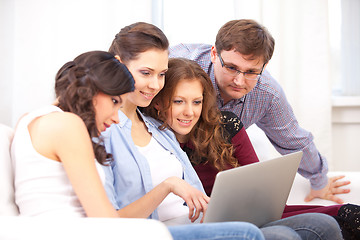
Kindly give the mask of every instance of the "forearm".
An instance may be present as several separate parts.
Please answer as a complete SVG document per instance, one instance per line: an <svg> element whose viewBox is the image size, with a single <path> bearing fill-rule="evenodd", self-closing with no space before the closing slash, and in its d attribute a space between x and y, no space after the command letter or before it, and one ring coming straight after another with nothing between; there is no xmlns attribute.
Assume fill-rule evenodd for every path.
<svg viewBox="0 0 360 240"><path fill-rule="evenodd" d="M153 213L156 208L157 208L170 192L170 187L166 180L165 181L161 183L155 187L141 198L124 207L123 208L118 210L118 213L120 217L129 218L145 218L149 217L151 213Z"/></svg>
<svg viewBox="0 0 360 240"><path fill-rule="evenodd" d="M327 182L327 174L328 168L326 159L321 156L314 143L312 134L308 131L300 127L298 122L290 106L286 101L285 97L272 101L271 111L270 109L262 120L260 120L257 125L263 130L277 151L283 155L299 151L303 151L303 156L298 171L301 175L310 180L312 188L316 189L320 189L326 186Z"/></svg>
<svg viewBox="0 0 360 240"><path fill-rule="evenodd" d="M277 134L280 138L267 135L270 138L273 145L280 154L284 155L298 151L303 151L303 156L299 166L298 173L304 177L310 180L312 188L317 190L322 188L326 186L327 182L327 178L328 166L326 159L319 153L313 141L312 134L300 128L296 131L292 131L288 129L283 129L280 133L280 130Z"/></svg>
<svg viewBox="0 0 360 240"><path fill-rule="evenodd" d="M327 184L328 179L327 175L328 171L328 165L326 160L316 149L314 144L311 144L311 145L303 149L303 157L301 162L299 168L298 172L304 177L310 180L311 186L312 189L317 190L324 188Z"/></svg>

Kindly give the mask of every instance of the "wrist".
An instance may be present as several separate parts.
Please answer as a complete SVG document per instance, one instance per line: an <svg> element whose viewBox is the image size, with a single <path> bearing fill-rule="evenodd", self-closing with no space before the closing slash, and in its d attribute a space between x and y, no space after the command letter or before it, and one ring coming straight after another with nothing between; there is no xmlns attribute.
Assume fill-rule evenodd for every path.
<svg viewBox="0 0 360 240"><path fill-rule="evenodd" d="M325 175L321 175L316 177L315 179L313 178L310 179L311 189L316 190L320 190L326 187L328 183L328 178L326 174Z"/></svg>
<svg viewBox="0 0 360 240"><path fill-rule="evenodd" d="M174 177L170 177L166 179L160 184L163 184L163 186L166 190L166 191L168 194L172 192L173 192L174 186Z"/></svg>

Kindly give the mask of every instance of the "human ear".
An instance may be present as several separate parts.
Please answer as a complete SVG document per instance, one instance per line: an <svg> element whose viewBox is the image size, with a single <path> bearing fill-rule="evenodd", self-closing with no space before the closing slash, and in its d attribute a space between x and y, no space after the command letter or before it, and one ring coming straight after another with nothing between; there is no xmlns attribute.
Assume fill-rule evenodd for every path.
<svg viewBox="0 0 360 240"><path fill-rule="evenodd" d="M96 97L93 97L92 102L92 103L94 107L98 104L97 103Z"/></svg>
<svg viewBox="0 0 360 240"><path fill-rule="evenodd" d="M211 59L212 63L215 63L215 61L217 57L217 51L215 46L212 46L211 51Z"/></svg>
<svg viewBox="0 0 360 240"><path fill-rule="evenodd" d="M115 55L114 57L119 61L122 63L121 59L119 55Z"/></svg>
<svg viewBox="0 0 360 240"><path fill-rule="evenodd" d="M268 64L269 63L266 63L263 68L263 71L265 69Z"/></svg>

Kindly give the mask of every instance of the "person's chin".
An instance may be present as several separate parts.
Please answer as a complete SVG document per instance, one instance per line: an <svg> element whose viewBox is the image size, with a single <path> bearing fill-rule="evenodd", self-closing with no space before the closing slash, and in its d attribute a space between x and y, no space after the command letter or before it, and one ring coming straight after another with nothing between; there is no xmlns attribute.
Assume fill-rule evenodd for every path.
<svg viewBox="0 0 360 240"><path fill-rule="evenodd" d="M247 90L244 88L234 88L230 86L227 90L227 95L231 97L233 99L237 99L243 97L246 93L247 95Z"/></svg>
<svg viewBox="0 0 360 240"><path fill-rule="evenodd" d="M243 97L246 93L247 92L241 92L243 91L239 92L232 92L232 94L230 94L230 95L232 99L239 99Z"/></svg>
<svg viewBox="0 0 360 240"><path fill-rule="evenodd" d="M139 99L136 104L138 107L148 107L150 105L151 101L152 100L148 100L143 98L141 99Z"/></svg>

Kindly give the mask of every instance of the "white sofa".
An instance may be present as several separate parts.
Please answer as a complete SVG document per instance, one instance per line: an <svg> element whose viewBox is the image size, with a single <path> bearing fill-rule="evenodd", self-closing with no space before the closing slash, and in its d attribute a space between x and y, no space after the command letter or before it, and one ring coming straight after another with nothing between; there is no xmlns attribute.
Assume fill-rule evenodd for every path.
<svg viewBox="0 0 360 240"><path fill-rule="evenodd" d="M288 198L287 205L320 205L327 206L335 204L334 202L327 200L319 199L315 199L310 202L305 202L304 199L310 190L310 182L299 174L296 174L294 182L291 191ZM338 172L334 171L328 173L328 177L335 176L345 175L344 180L348 180L352 183L344 188L350 188L350 193L336 195L340 198L346 203L350 203L360 205L360 172Z"/></svg>
<svg viewBox="0 0 360 240"><path fill-rule="evenodd" d="M315 199L310 202L305 202L304 199L310 190L310 182L297 173L290 193L288 198L287 205L321 205L326 206L335 204L334 202L326 200L319 199ZM260 129L255 125L250 126L246 131L259 158L261 162L280 156L276 151L262 130ZM345 187L350 189L351 193L345 194L339 194L338 196L343 199L345 203L350 203L360 205L360 171L346 172L342 172L330 171L328 174L329 177L334 176L345 175L345 178L342 180L350 180L351 184ZM355 158L354 161L358 161Z"/></svg>
<svg viewBox="0 0 360 240"><path fill-rule="evenodd" d="M172 239L170 234L165 225L158 221L142 219L123 219L87 218L65 219L56 219L34 218L19 217L17 207L14 201L13 179L11 165L9 149L14 130L0 123L0 224L1 228L0 233L0 239L4 240L37 239L35 240L50 239L97 239L107 239L108 236L114 239ZM310 188L309 183L306 179L297 174L287 203L288 205L299 204L330 205L335 203L326 200L316 199L307 204L303 200ZM329 175L345 174L347 179L352 181L350 187L351 193L340 196L347 202L360 205L360 173L356 172L330 172Z"/></svg>
<svg viewBox="0 0 360 240"><path fill-rule="evenodd" d="M57 239L85 239L89 240L94 239L161 239L172 239L172 238L166 226L159 221L143 219L127 219L121 218L117 219L99 218L74 218L70 219L56 218L51 219L45 218L40 218L22 217L18 216L18 209L14 201L14 194L13 179L9 149L13 134L13 129L0 123L0 227L1 225L0 236L1 240L10 240L34 239L38 240Z"/></svg>

